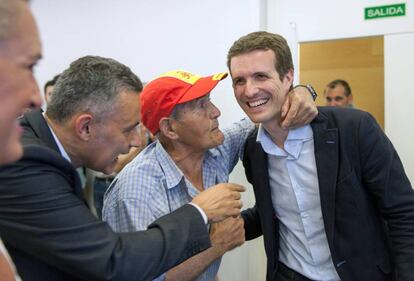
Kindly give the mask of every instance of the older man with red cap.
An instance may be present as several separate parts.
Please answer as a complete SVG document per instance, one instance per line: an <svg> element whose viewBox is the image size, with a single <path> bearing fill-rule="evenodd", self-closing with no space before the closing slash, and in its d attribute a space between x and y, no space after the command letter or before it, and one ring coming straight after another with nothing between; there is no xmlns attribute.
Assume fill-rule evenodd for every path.
<svg viewBox="0 0 414 281"><path fill-rule="evenodd" d="M161 75L146 86L141 94L141 121L157 137L157 141L151 144L123 169L106 193L102 218L107 221L115 231L123 232L143 230L154 220L173 211L183 205L191 201L194 196L213 186L228 183L230 173L242 155L244 142L255 126L247 117L221 132L217 118L220 116L220 110L210 101L210 92L228 73L221 73L204 78L185 71L177 70ZM211 224L210 236L212 247L177 266L161 276L156 280L216 280L221 258L224 253L244 243L244 226L242 218L229 218L222 222Z"/></svg>

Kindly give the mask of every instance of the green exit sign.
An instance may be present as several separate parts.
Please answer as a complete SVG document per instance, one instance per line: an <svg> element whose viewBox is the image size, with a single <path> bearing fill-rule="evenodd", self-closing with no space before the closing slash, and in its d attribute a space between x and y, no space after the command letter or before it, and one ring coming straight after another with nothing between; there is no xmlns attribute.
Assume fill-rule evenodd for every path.
<svg viewBox="0 0 414 281"><path fill-rule="evenodd" d="M406 7L405 3L402 3L398 4L388 5L372 7L365 8L365 20L380 18L388 17L405 16L406 14Z"/></svg>

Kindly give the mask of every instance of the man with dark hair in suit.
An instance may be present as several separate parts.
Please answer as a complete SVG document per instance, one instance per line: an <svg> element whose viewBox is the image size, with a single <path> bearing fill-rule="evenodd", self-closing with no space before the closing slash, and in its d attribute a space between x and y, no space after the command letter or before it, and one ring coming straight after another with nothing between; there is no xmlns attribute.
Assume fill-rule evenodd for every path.
<svg viewBox="0 0 414 281"><path fill-rule="evenodd" d="M308 280L357 281L414 280L414 192L395 149L371 115L365 112L348 108L320 107L318 115L311 124L291 130L282 128L280 113L282 102L292 86L293 76L293 65L290 50L285 39L279 35L266 32L253 32L238 39L229 50L227 62L233 82L234 94L239 104L252 121L261 125L246 141L243 162L248 180L253 184L256 201L255 207L244 212L246 240L263 235L267 258L267 281Z"/></svg>

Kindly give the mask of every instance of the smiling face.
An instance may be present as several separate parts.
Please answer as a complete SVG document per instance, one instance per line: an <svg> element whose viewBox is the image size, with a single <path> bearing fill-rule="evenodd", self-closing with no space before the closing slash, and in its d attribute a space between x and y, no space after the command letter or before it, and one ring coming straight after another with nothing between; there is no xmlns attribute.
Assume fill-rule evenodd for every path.
<svg viewBox="0 0 414 281"><path fill-rule="evenodd" d="M15 26L10 35L6 38L0 39L0 144L0 163L5 163L17 160L22 156L22 146L20 142L21 129L16 120L23 112L27 108L39 107L41 103L41 99L39 89L33 75L33 67L39 59L41 55L41 47L37 28L32 15L27 4L23 0L16 4L16 9L20 9L16 13Z"/></svg>
<svg viewBox="0 0 414 281"><path fill-rule="evenodd" d="M252 121L256 123L262 123L265 127L270 124L279 124L281 120L280 114L282 105L285 100L286 95L289 91L291 87L293 79L293 70L288 71L284 77L280 77L275 67L275 56L273 50L255 50L250 52L245 53L232 57L230 63L230 70L233 83L234 94L240 106Z"/></svg>
<svg viewBox="0 0 414 281"><path fill-rule="evenodd" d="M176 140L177 141L186 146L191 150L204 152L208 149L213 148L223 143L225 137L218 127L219 125L217 118L220 116L220 111L211 101L209 95L205 96L181 105L175 118L171 118L172 126L178 137Z"/></svg>

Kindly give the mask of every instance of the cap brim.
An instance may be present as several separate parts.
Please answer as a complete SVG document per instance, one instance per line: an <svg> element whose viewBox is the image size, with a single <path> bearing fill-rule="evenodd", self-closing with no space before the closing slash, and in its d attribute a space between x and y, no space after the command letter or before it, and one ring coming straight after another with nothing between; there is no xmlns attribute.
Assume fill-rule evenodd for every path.
<svg viewBox="0 0 414 281"><path fill-rule="evenodd" d="M227 73L220 73L214 75L200 78L181 98L177 103L178 104L184 103L186 102L191 101L204 96L211 92L221 80L225 79L228 75Z"/></svg>

